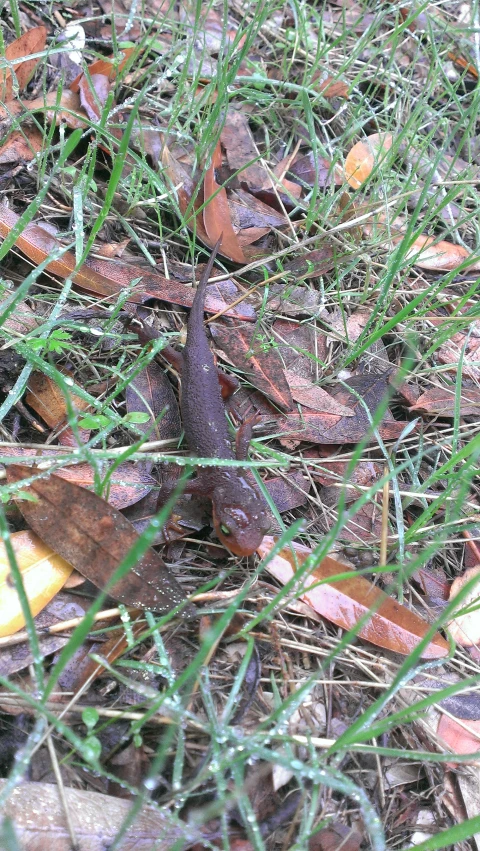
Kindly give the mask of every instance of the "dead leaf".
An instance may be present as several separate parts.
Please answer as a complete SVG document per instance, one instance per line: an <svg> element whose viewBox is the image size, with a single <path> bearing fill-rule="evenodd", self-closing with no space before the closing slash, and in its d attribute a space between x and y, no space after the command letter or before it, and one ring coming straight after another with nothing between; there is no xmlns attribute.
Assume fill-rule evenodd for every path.
<svg viewBox="0 0 480 851"><path fill-rule="evenodd" d="M115 62L115 58L113 55L107 58L96 60L88 66L88 71L90 76L97 75L105 76L109 82L114 82L124 68L126 64L137 48L122 48L119 54L120 61ZM79 92L82 78L86 76L84 71L74 79L70 85L71 92Z"/></svg>
<svg viewBox="0 0 480 851"><path fill-rule="evenodd" d="M407 655L412 652L429 629L429 625L413 612L398 603L347 566L328 555L302 581L302 585L306 590L299 595L301 600L309 604L321 615L344 629L352 629L375 606L375 611L358 632L360 637L378 646ZM283 584L289 582L295 574L296 569L294 557L288 546L267 563L265 568ZM422 654L422 658L441 658L449 654L449 643L437 633ZM292 543L297 562L300 566L312 553L308 547ZM263 559L269 554L276 540L267 535L258 549L259 554ZM344 573L351 574L347 579L335 582L334 577ZM315 583L329 578L328 583L312 588Z"/></svg>
<svg viewBox="0 0 480 851"><path fill-rule="evenodd" d="M29 30L9 44L5 49L4 58L10 62L41 52L46 47L47 29L41 25ZM33 75L41 58L26 59L22 62L14 64L14 69L19 91L25 89ZM0 92L2 101L8 101L12 99L13 93L13 82L12 71L8 67L0 70Z"/></svg>
<svg viewBox="0 0 480 851"><path fill-rule="evenodd" d="M480 720L469 720L461 723L450 717L448 715L442 714L438 724L437 733L438 738L443 741L454 754L473 754L480 751ZM480 758L476 760L472 758L472 764L480 766ZM454 758L449 765L455 765Z"/></svg>
<svg viewBox="0 0 480 851"><path fill-rule="evenodd" d="M42 611L63 586L74 568L44 544L42 540L31 531L11 533L10 539L15 555L18 567L21 572L26 595L29 603L33 617ZM5 546L2 542L0 548L0 636L11 635L24 627L25 621L17 591L12 579L10 564Z"/></svg>
<svg viewBox="0 0 480 851"><path fill-rule="evenodd" d="M148 414L150 421L136 424L136 428L146 434L151 429L154 421L157 421L151 435L151 440L168 440L179 439L182 431L179 408L173 389L164 369L160 365L153 361L128 383L125 393L126 403L128 413L139 412ZM158 419L163 411L163 416Z"/></svg>
<svg viewBox="0 0 480 851"><path fill-rule="evenodd" d="M73 431L67 424L68 418L68 411L65 396L58 384L48 376L35 370L31 375L28 382L28 391L25 398L26 403L37 413L52 430L59 430L58 439L60 444L70 446L77 446L77 440ZM74 386L69 393L70 403L77 412L85 412L91 409L88 403L75 393ZM78 433L82 442L87 442L91 431L79 428ZM71 380L70 375L66 376Z"/></svg>
<svg viewBox="0 0 480 851"><path fill-rule="evenodd" d="M121 562L138 541L137 533L126 518L96 495L51 473L50 478L38 478L31 484L21 488L36 497L36 502L18 499L18 506L27 522L43 541L98 587L103 590ZM109 596L138 608L147 608L156 611L168 611L184 602L185 597L180 587L158 554L149 548L125 577L117 582L109 591ZM38 471L34 468L11 464L7 470L8 483L19 482L37 475ZM183 612L190 613L194 607L188 606Z"/></svg>
<svg viewBox="0 0 480 851"><path fill-rule="evenodd" d="M234 262L241 264L246 263L246 259L233 228L229 208L226 189L218 184L216 178L216 170L220 168L222 163L222 155L220 142L218 142L212 156L212 161L205 174L203 187L205 204L203 211L204 226L208 237L210 247L214 246L222 235L221 248L221 253Z"/></svg>
<svg viewBox="0 0 480 851"><path fill-rule="evenodd" d="M222 144L225 149L228 165L232 172L239 172L238 177L240 184L253 194L271 184L271 180L260 160L258 151L251 132L246 114L241 110L230 108L225 117L225 123L222 129L220 139Z"/></svg>
<svg viewBox="0 0 480 851"><path fill-rule="evenodd" d="M71 277L78 287L99 296L116 298L121 291L140 278L140 283L131 293L128 301L135 303L142 303L152 298L156 298L184 306L191 307L194 295L193 290L152 270L118 261L113 262L100 258L90 258L77 269L75 255L69 251L65 251L61 242L37 224L31 223L22 230L15 244L34 264L38 264L48 258L50 254L63 251L59 258L50 262L47 267L48 271L60 277ZM231 310L225 307L225 301L215 299L209 294L206 299L205 310L212 313L223 312L227 315L241 315L242 319L248 320L252 318L251 308L242 311L241 304ZM0 236L6 237L20 219L12 210L0 204Z"/></svg>
<svg viewBox="0 0 480 851"><path fill-rule="evenodd" d="M210 329L215 343L224 351L230 361L241 370L249 381L276 404L282 411L290 411L293 406L293 401L280 357L275 349L269 348L262 350L261 343L257 343L254 338L255 332L250 326L243 323L237 323L229 325L217 323L210 323Z"/></svg>
<svg viewBox="0 0 480 851"><path fill-rule="evenodd" d="M312 151L300 157L289 167L289 174L293 176L311 188L317 187L320 189L325 189L333 185L339 186L344 183L344 177L340 167L335 165L328 159L316 155Z"/></svg>
<svg viewBox="0 0 480 851"><path fill-rule="evenodd" d="M312 81L313 86L312 87L320 91L325 98L330 99L337 97L348 99L349 97L349 87L344 81L336 79L328 75L328 72L323 70L317 70L313 76Z"/></svg>
<svg viewBox="0 0 480 851"><path fill-rule="evenodd" d="M105 497L107 502L115 508L122 509L135 504L150 493L156 482L146 471L146 463L126 461L121 463L109 477ZM55 470L55 475L86 489L93 490L95 483L95 476L93 468L86 462L81 463ZM58 449L46 447L41 450L19 447L8 447L8 457L14 457L40 463L47 459L58 460ZM97 460L97 472L104 480L113 463Z"/></svg>
<svg viewBox="0 0 480 851"><path fill-rule="evenodd" d="M285 370L285 374L293 399L297 402L306 407L316 411L320 411L339 416L353 417L355 414L354 410L338 402L326 391L318 385L314 384L307 378L301 376L292 371Z"/></svg>
<svg viewBox="0 0 480 851"><path fill-rule="evenodd" d="M354 145L347 155L345 162L345 174L347 181L354 189L358 189L368 178L376 165L383 159L393 143L393 135L388 133L384 134L375 133L369 136L364 140L360 141Z"/></svg>
<svg viewBox="0 0 480 851"><path fill-rule="evenodd" d="M48 122L57 125L64 124L70 129L84 129L90 125L86 114L81 107L79 94L73 92L68 89L64 89L59 99L57 91L50 91L44 96L39 97L28 103L29 112L40 112L44 113Z"/></svg>
<svg viewBox="0 0 480 851"><path fill-rule="evenodd" d="M299 471L283 476L279 476L268 479L264 483L279 513L283 513L305 505L308 501L308 492L310 488L310 484L307 478Z"/></svg>
<svg viewBox="0 0 480 851"><path fill-rule="evenodd" d="M469 258L473 258L472 253L462 246L445 241L438 241L433 237L423 235L415 239L405 255L407 260L413 260L416 266L427 270L436 271L442 270L447 271L453 270L457 268ZM465 268L470 272L477 271L480 269L480 260L477 260Z"/></svg>
<svg viewBox="0 0 480 851"><path fill-rule="evenodd" d="M463 598L459 608L463 609L475 607L473 611L463 614L458 615L448 624L448 628L453 640L462 646L470 646L480 644L480 594L477 583L470 591L467 596ZM450 600L454 599L466 583L470 581L476 576L480 576L480 566L476 566L465 571L463 575L455 578L450 589Z"/></svg>
<svg viewBox="0 0 480 851"><path fill-rule="evenodd" d="M86 607L88 601L77 595L68 592L63 588L34 619L38 635L40 651L43 658L53 654L67 643L70 636L66 633L52 634L45 633L50 627L75 618L82 618L85 614ZM6 677L25 668L33 662L33 657L27 633L22 633L23 640L0 647L0 676ZM21 639L20 634L14 639Z"/></svg>
<svg viewBox="0 0 480 851"><path fill-rule="evenodd" d="M100 122L101 118L101 110L106 104L110 88L109 80L107 76L99 73L93 73L88 78L85 74L80 78L79 87L80 104L88 117L94 124Z"/></svg>
<svg viewBox="0 0 480 851"><path fill-rule="evenodd" d="M35 127L25 126L23 132L18 130L12 133L0 148L0 165L12 164L22 162L28 163L35 159L36 155L43 149L44 137L40 130Z"/></svg>
<svg viewBox="0 0 480 851"><path fill-rule="evenodd" d="M409 411L421 411L431 414L452 418L455 416L456 398L456 389L454 385L442 387L434 387L419 396L414 405L410 407ZM459 409L460 416L474 416L479 414L480 410L480 390L475 387L470 388L462 388Z"/></svg>
<svg viewBox="0 0 480 851"><path fill-rule="evenodd" d="M368 374L353 376L341 385L329 385L329 394L338 402L353 411L354 416L341 416L318 412L303 408L301 416L293 411L283 418L277 417L273 430L280 433L282 445L290 445L291 441L300 441L324 444L358 443L371 430L370 421L364 403L373 416L388 392L388 377L384 374ZM378 428L380 435L386 439L397 439L407 423L394 420L388 410ZM261 418L266 424L273 419L271 415L265 415ZM348 392L349 385L357 394ZM376 440L372 434L371 441Z"/></svg>
<svg viewBox="0 0 480 851"><path fill-rule="evenodd" d="M23 849L30 851L71 851L72 847L64 810L57 787L53 784L43 783L23 782L13 789L5 803L2 815L10 820ZM78 841L77 851L103 851L113 843L117 834L131 812L132 802L93 792L65 787L64 793L73 830ZM119 851L146 851L151 848L157 851L169 851L174 848L182 851L201 839L200 831L172 815L168 808L163 809L144 805L123 836ZM8 781L0 780L0 789Z"/></svg>

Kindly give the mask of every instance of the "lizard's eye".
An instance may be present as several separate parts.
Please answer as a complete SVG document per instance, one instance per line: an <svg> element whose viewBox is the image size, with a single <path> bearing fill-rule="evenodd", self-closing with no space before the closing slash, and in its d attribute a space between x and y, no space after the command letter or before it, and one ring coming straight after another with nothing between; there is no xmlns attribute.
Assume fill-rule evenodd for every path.
<svg viewBox="0 0 480 851"><path fill-rule="evenodd" d="M221 524L220 527L221 532L226 536L230 535L231 531L225 524Z"/></svg>

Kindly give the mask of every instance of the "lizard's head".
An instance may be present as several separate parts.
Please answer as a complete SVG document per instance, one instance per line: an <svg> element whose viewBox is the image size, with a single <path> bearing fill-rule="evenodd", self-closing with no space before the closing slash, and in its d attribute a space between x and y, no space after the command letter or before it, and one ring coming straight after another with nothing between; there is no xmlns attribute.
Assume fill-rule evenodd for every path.
<svg viewBox="0 0 480 851"><path fill-rule="evenodd" d="M243 477L236 477L234 481L228 482L216 488L212 496L213 520L216 533L223 545L234 554L240 556L245 556L253 554L260 544L270 525L267 508L262 496L253 489Z"/></svg>

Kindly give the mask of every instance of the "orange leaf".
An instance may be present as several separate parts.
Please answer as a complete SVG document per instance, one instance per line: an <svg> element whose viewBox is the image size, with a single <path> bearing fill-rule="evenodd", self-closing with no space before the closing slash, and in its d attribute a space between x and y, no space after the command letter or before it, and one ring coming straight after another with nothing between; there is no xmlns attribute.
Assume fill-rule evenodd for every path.
<svg viewBox="0 0 480 851"><path fill-rule="evenodd" d="M460 605L460 609L473 609L464 614L460 614L449 623L448 628L451 635L454 641L463 646L467 646L477 645L480 640L480 604L478 582L468 593L466 597L464 596ZM450 600L453 600L458 594L465 584L480 574L480 566L476 566L469 569L461 576L456 577L452 584L450 591Z"/></svg>
<svg viewBox="0 0 480 851"><path fill-rule="evenodd" d="M104 59L97 59L88 66L89 75L99 74L107 77L110 82L114 82L116 78L124 68L128 60L134 52L135 48L124 48L121 52L122 60L117 64L115 64L113 55ZM86 76L82 71L73 81L70 86L71 91L78 92L79 90L81 79Z"/></svg>
<svg viewBox="0 0 480 851"><path fill-rule="evenodd" d="M393 141L393 135L388 134L373 134L361 141L355 144L346 157L345 166L345 175L349 185L356 189L360 187L370 175L374 167L385 153L391 148Z"/></svg>
<svg viewBox="0 0 480 851"><path fill-rule="evenodd" d="M40 26L30 30L7 46L4 53L5 58L11 62L40 52L45 49L47 33L46 27ZM18 84L19 90L23 90L31 79L40 60L39 58L32 58L14 65L14 71ZM10 68L0 70L0 86L1 100L6 101L12 99L13 91L13 77Z"/></svg>
<svg viewBox="0 0 480 851"><path fill-rule="evenodd" d="M457 721L449 716L442 714L437 729L437 736L444 741L451 750L457 754L465 754L480 752L480 720L461 720ZM480 765L480 760L475 760L475 765ZM451 765L455 765L454 761L452 761Z"/></svg>
<svg viewBox="0 0 480 851"><path fill-rule="evenodd" d="M244 264L246 259L232 224L226 190L217 183L214 171L222 165L222 158L220 142L218 142L212 157L212 162L205 175L204 182L204 196L206 203L203 212L203 219L210 246L214 245L223 234L220 252L234 262Z"/></svg>
<svg viewBox="0 0 480 851"><path fill-rule="evenodd" d="M429 629L429 624L413 612L401 605L353 570L335 559L328 556L302 580L304 590L299 597L321 615L344 629L352 629L374 607L374 612L358 632L359 636L376 645L406 655L412 652ZM286 547L266 565L266 569L284 585L291 580L297 569L291 547ZM437 632L422 653L422 658L438 658L448 655L449 645ZM294 543L293 545L298 566L302 564L313 552L307 547ZM260 557L266 557L274 545L274 538L266 536L258 549ZM351 575L346 579L335 582L335 577L345 573ZM314 584L326 579L330 581L312 588Z"/></svg>

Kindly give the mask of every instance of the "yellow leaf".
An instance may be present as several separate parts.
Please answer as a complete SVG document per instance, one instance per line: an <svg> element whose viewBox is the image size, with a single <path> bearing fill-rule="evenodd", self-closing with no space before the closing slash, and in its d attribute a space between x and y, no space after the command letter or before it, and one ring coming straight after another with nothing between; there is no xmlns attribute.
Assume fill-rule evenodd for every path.
<svg viewBox="0 0 480 851"><path fill-rule="evenodd" d="M68 579L73 569L71 565L45 545L37 535L28 530L11 534L11 540L33 616L35 616L52 600ZM25 621L17 592L12 580L10 565L5 546L2 542L0 546L0 636L11 635L24 627Z"/></svg>

